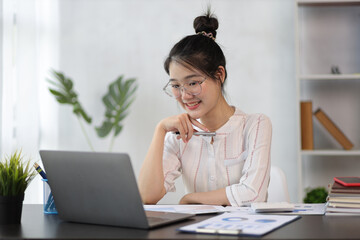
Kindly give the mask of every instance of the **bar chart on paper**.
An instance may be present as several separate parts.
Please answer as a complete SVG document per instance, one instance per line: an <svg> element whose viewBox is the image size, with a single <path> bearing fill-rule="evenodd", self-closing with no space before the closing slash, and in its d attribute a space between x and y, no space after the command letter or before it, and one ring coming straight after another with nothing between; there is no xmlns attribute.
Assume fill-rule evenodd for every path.
<svg viewBox="0 0 360 240"><path fill-rule="evenodd" d="M179 231L200 233L215 234L238 235L247 235L260 236L265 234L288 223L300 218L300 216L291 216L269 215L262 215L244 214L240 215L234 212L232 213L225 213L198 223L179 228Z"/></svg>

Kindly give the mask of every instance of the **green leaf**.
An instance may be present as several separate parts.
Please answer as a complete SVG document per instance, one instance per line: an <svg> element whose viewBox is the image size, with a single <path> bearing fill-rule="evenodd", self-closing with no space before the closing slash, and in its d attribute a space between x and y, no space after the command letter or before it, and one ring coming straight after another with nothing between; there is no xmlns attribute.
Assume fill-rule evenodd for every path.
<svg viewBox="0 0 360 240"><path fill-rule="evenodd" d="M132 78L124 81L124 78L121 74L115 81L110 84L108 88L108 92L104 95L102 99L104 104L106 108L104 116L105 116L105 119L100 127L96 127L96 130L99 137L105 137L113 131L115 137L122 131L123 127L122 122L128 114L128 109L135 99L134 95L136 91L137 87L136 83L136 79Z"/></svg>
<svg viewBox="0 0 360 240"><path fill-rule="evenodd" d="M54 78L55 79L48 79L46 80L56 88L49 88L50 93L54 96L59 103L64 104L72 105L73 107L73 111L77 116L81 116L87 123L91 123L92 122L92 118L87 114L82 106L79 101L77 93L73 90L74 85L72 80L71 79L66 77L63 73L52 70L51 72Z"/></svg>
<svg viewBox="0 0 360 240"><path fill-rule="evenodd" d="M113 125L111 122L103 122L102 126L101 127L97 127L95 128L97 133L99 137L104 137L106 136L111 132Z"/></svg>
<svg viewBox="0 0 360 240"><path fill-rule="evenodd" d="M83 109L80 109L80 114L86 122L90 124L92 120L91 117L88 116Z"/></svg>
<svg viewBox="0 0 360 240"><path fill-rule="evenodd" d="M66 98L64 94L60 92L53 89L50 89L49 87L49 91L55 96L60 96Z"/></svg>
<svg viewBox="0 0 360 240"><path fill-rule="evenodd" d="M0 162L0 196L17 196L24 193L25 190L30 182L36 174L36 172L34 168L29 167L30 159L25 163L21 154L21 151L17 151L9 157L6 156L4 160Z"/></svg>
<svg viewBox="0 0 360 240"><path fill-rule="evenodd" d="M123 128L123 126L115 126L115 134L114 135L116 136L120 133Z"/></svg>
<svg viewBox="0 0 360 240"><path fill-rule="evenodd" d="M108 110L116 110L116 104L114 103L112 103L111 96L108 94L106 95L102 98L103 102Z"/></svg>

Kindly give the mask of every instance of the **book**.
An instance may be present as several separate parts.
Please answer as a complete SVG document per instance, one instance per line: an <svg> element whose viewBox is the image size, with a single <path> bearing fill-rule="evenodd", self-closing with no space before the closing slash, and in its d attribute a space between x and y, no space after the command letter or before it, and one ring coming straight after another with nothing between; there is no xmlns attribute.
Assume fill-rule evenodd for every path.
<svg viewBox="0 0 360 240"><path fill-rule="evenodd" d="M335 193L347 193L352 194L350 193L356 194L360 194L360 190L354 190L348 189L350 190L344 189L334 189L330 192Z"/></svg>
<svg viewBox="0 0 360 240"><path fill-rule="evenodd" d="M327 207L326 208L325 215L360 215L360 208L358 207L342 207L343 204L339 205L333 204L328 203Z"/></svg>
<svg viewBox="0 0 360 240"><path fill-rule="evenodd" d="M331 198L345 198L360 199L360 187L350 187L344 186L334 181L333 183L328 185L328 199Z"/></svg>
<svg viewBox="0 0 360 240"><path fill-rule="evenodd" d="M301 145L303 150L310 150L314 149L313 132L313 128L312 107L312 102L310 101L302 101L301 104L300 108L301 122Z"/></svg>
<svg viewBox="0 0 360 240"><path fill-rule="evenodd" d="M356 198L360 198L360 193L345 193L329 192L328 195L328 197L341 197Z"/></svg>
<svg viewBox="0 0 360 240"><path fill-rule="evenodd" d="M360 204L360 197L328 197L327 201L330 203L356 203Z"/></svg>
<svg viewBox="0 0 360 240"><path fill-rule="evenodd" d="M360 214L360 209L355 209L337 208L331 208L327 210L325 214L327 216L337 215L342 216L359 216Z"/></svg>
<svg viewBox="0 0 360 240"><path fill-rule="evenodd" d="M328 212L324 214L326 215L324 216L360 216L360 213L351 213L335 212Z"/></svg>
<svg viewBox="0 0 360 240"><path fill-rule="evenodd" d="M314 114L315 116L319 121L327 130L337 141L345 150L349 150L353 148L353 144L336 125L324 112L323 110L319 108Z"/></svg>
<svg viewBox="0 0 360 240"><path fill-rule="evenodd" d="M360 209L348 208L341 208L331 207L327 207L327 212L336 212L351 213L360 213Z"/></svg>
<svg viewBox="0 0 360 240"><path fill-rule="evenodd" d="M345 186L338 183L334 181L334 182L331 187L331 192L336 193L360 193L360 187L352 186L348 187L350 186Z"/></svg>
<svg viewBox="0 0 360 240"><path fill-rule="evenodd" d="M360 203L337 203L329 202L328 205L328 209L329 207L336 208L348 208L359 209L360 211Z"/></svg>
<svg viewBox="0 0 360 240"><path fill-rule="evenodd" d="M330 215L350 215L354 216L356 215L360 215L360 192L359 194L360 187L354 186L346 186L342 185L335 181L333 183L328 185L329 191L329 195L328 193L326 208L325 215L329 216ZM342 192L338 193L333 191L353 191L351 192Z"/></svg>

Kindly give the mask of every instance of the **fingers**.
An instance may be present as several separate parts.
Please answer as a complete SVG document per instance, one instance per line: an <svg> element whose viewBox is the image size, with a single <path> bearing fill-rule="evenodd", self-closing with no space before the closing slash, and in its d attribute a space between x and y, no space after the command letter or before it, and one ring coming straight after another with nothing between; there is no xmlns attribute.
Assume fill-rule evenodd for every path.
<svg viewBox="0 0 360 240"><path fill-rule="evenodd" d="M181 133L180 133L181 137L178 137L178 139L182 138L184 142L188 142L191 138L193 136L194 132L197 132L197 130L193 128L193 125L197 127L206 132L209 132L209 129L204 125L195 119L191 118L188 114L182 114L182 118L183 116L185 121L182 121L183 125L182 125L185 132L186 140L184 140L184 135L181 135Z"/></svg>
<svg viewBox="0 0 360 240"><path fill-rule="evenodd" d="M188 130L187 137L187 141L189 141L193 135L194 130L192 124L191 119L190 121L186 121ZM189 120L189 117L188 118Z"/></svg>
<svg viewBox="0 0 360 240"><path fill-rule="evenodd" d="M209 131L206 127L195 119L193 119L189 117L190 120L192 124L203 130L207 132Z"/></svg>
<svg viewBox="0 0 360 240"><path fill-rule="evenodd" d="M177 129L179 133L179 137L178 135L177 139L182 139L184 143L186 143L190 140L193 135L194 130L193 127L192 123L189 116L186 114L182 114L178 116L179 123Z"/></svg>
<svg viewBox="0 0 360 240"><path fill-rule="evenodd" d="M186 118L182 117L181 117L180 121L180 125L178 129L180 134L180 136L183 141L183 142L187 143L188 141L187 135L189 130L188 131L188 126L186 122Z"/></svg>
<svg viewBox="0 0 360 240"><path fill-rule="evenodd" d="M160 122L160 125L165 132L170 132L168 131L177 132L180 134L177 137L177 139L182 139L183 142L186 143L191 139L195 131L194 126L195 126L204 131L209 131L206 127L195 119L192 119L188 114L184 113L183 114L177 115L164 119Z"/></svg>

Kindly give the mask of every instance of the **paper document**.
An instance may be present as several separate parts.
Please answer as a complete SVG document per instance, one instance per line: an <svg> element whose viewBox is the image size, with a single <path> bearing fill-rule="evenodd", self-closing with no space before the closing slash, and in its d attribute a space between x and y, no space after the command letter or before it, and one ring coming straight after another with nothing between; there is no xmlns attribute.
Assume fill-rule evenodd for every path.
<svg viewBox="0 0 360 240"><path fill-rule="evenodd" d="M287 216L271 215L249 214L243 213L241 214L234 212L230 213L225 213L198 223L182 227L178 229L179 231L212 234L240 235L245 235L260 236L265 234L301 217L299 216Z"/></svg>
<svg viewBox="0 0 360 240"><path fill-rule="evenodd" d="M325 204L323 203L319 204L295 204L294 206L294 210L291 212L284 212L280 214L284 215L282 214L289 215L324 215L325 211Z"/></svg>
<svg viewBox="0 0 360 240"><path fill-rule="evenodd" d="M286 212L282 211L276 212L276 214L287 215L324 215L325 211L325 204L310 204L294 203L294 208L292 211ZM247 213L251 213L253 212L250 207L238 207L229 206L225 207L225 212L234 212Z"/></svg>
<svg viewBox="0 0 360 240"><path fill-rule="evenodd" d="M251 208L249 207L240 207L230 206L226 206L225 209L226 212L236 212L247 213L251 213Z"/></svg>
<svg viewBox="0 0 360 240"><path fill-rule="evenodd" d="M147 211L152 211L171 212L182 213L197 214L195 215L203 214L218 213L225 212L225 208L221 206L215 205L144 205L144 209Z"/></svg>

